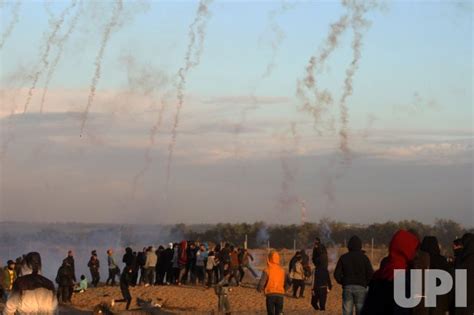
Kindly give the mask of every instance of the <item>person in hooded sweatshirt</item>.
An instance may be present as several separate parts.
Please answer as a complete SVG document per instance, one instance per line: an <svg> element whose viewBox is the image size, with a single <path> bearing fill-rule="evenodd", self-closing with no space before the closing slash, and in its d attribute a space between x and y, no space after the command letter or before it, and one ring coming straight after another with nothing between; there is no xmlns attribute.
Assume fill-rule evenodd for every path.
<svg viewBox="0 0 474 315"><path fill-rule="evenodd" d="M268 315L279 315L283 313L284 301L284 295L289 286L289 282L284 270L280 264L280 256L276 251L272 250L268 254L267 267L263 271L257 287L258 293L263 291L266 297L266 307Z"/></svg>
<svg viewBox="0 0 474 315"><path fill-rule="evenodd" d="M74 290L74 286L73 273L72 268L68 259L64 259L62 264L57 272L56 281L58 285L58 291L57 296L60 303L71 303L72 294L69 293Z"/></svg>
<svg viewBox="0 0 474 315"><path fill-rule="evenodd" d="M156 251L157 261L155 272L155 285L163 285L165 272L166 270L164 262L164 247L160 245Z"/></svg>
<svg viewBox="0 0 474 315"><path fill-rule="evenodd" d="M328 264L324 265L320 263L314 272L312 292L311 304L315 310L325 311L327 298L327 294L332 290L332 284L328 269ZM328 259L324 259L320 261L328 262Z"/></svg>
<svg viewBox="0 0 474 315"><path fill-rule="evenodd" d="M466 233L462 238L463 250L455 267L455 269L463 269L467 270L467 307L458 307L454 309L455 315L470 315L474 314L474 250L474 234L470 233Z"/></svg>
<svg viewBox="0 0 474 315"><path fill-rule="evenodd" d="M25 257L23 262L21 276L14 282L11 293L6 303L3 313L4 315L25 314L34 314L51 315L57 312L58 302L55 293L54 283L41 275L41 257L39 253L35 252L30 252Z"/></svg>
<svg viewBox="0 0 474 315"><path fill-rule="evenodd" d="M88 265L91 275L92 280L91 284L96 288L100 280L100 271L99 273L100 268L100 264L99 259L98 259L96 250L91 251L91 256Z"/></svg>
<svg viewBox="0 0 474 315"><path fill-rule="evenodd" d="M406 270L410 269L416 257L420 242L418 238L414 233L404 230L399 230L393 236L389 246L389 255L383 259L380 265L380 269L375 272L369 284L369 289L361 314L366 315L377 315L382 314L391 315L412 314L412 309L403 308L397 305L394 299L394 269L401 269Z"/></svg>
<svg viewBox="0 0 474 315"><path fill-rule="evenodd" d="M446 257L442 256L440 252L440 247L437 238L433 236L426 236L422 241L420 248L420 250L428 254L429 256L429 269L438 269L443 270L452 274L452 269L449 264ZM450 299L450 294L445 294L436 297L436 307L426 308L420 303L419 307L416 307L421 311L417 312L432 315L442 315L446 313L449 309Z"/></svg>
<svg viewBox="0 0 474 315"><path fill-rule="evenodd" d="M186 269L188 261L187 252L188 245L186 240L182 240L180 244L178 250L177 264L178 266L179 271L178 282L177 280L178 285L180 285L186 280L185 278L187 275L187 271Z"/></svg>
<svg viewBox="0 0 474 315"><path fill-rule="evenodd" d="M162 255L163 257L162 259L164 268L163 281L165 283L168 285L172 283L173 283L173 261L172 263L174 251L173 250L173 243L169 243L168 248L165 249Z"/></svg>
<svg viewBox="0 0 474 315"><path fill-rule="evenodd" d="M342 301L343 315L348 315L352 314L355 306L356 314L360 314L367 292L367 287L373 275L373 269L369 259L362 250L362 242L358 236L352 236L348 243L348 252L341 256L338 261L334 273L334 277L337 283L343 286Z"/></svg>
<svg viewBox="0 0 474 315"><path fill-rule="evenodd" d="M130 306L132 299L132 297L129 290L129 286L130 286L133 279L133 272L134 272L133 268L129 266L125 266L122 271L120 278L120 287L121 293L123 298L121 299L116 300L112 300L111 306L113 307L116 303L126 303L126 310L128 310Z"/></svg>
<svg viewBox="0 0 474 315"><path fill-rule="evenodd" d="M314 245L312 253L312 261L314 265L316 268L320 265L327 266L328 264L328 257L327 250L324 244L322 244L320 238L315 238Z"/></svg>

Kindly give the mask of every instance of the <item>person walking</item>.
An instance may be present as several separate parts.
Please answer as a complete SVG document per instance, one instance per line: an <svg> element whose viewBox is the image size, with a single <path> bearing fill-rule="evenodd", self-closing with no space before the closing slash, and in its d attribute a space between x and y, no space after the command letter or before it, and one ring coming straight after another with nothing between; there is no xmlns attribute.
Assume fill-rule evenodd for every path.
<svg viewBox="0 0 474 315"><path fill-rule="evenodd" d="M337 263L334 273L334 277L337 283L343 286L342 303L343 315L349 315L353 314L354 307L356 315L360 314L362 309L367 292L367 287L373 275L373 269L369 259L362 250L362 242L358 236L352 236L347 244L348 252L340 257Z"/></svg>
<svg viewBox="0 0 474 315"><path fill-rule="evenodd" d="M293 287L293 298L304 297L305 281L304 283L305 277L304 270L302 261L302 257L300 253L298 252L295 257L295 259L289 274ZM299 295L297 295L298 291L299 288L300 290Z"/></svg>
<svg viewBox="0 0 474 315"><path fill-rule="evenodd" d="M117 264L116 264L112 249L108 249L107 252L108 271L109 271L108 277L106 281L106 285L109 285L114 286L115 284L115 278L120 272L120 270Z"/></svg>
<svg viewBox="0 0 474 315"><path fill-rule="evenodd" d="M129 310L132 299L129 288L133 279L133 275L134 269L130 266L125 266L123 270L122 271L120 278L120 288L123 299L114 300L116 299L112 300L111 306L113 307L116 303L126 303L126 310Z"/></svg>
<svg viewBox="0 0 474 315"><path fill-rule="evenodd" d="M259 282L257 286L257 292L264 292L266 299L266 309L268 315L279 315L283 313L284 303L284 297L286 290L288 287L288 280L283 269L280 264L280 256L276 251L272 250L268 255L267 266L263 271Z"/></svg>
<svg viewBox="0 0 474 315"><path fill-rule="evenodd" d="M258 278L258 276L254 269L252 267L250 263L254 261L254 257L250 254L246 248L242 248L240 252L240 281L241 283L245 275L245 269L248 269L254 278Z"/></svg>
<svg viewBox="0 0 474 315"><path fill-rule="evenodd" d="M325 266L320 264L315 270L313 280L311 304L315 310L325 311L326 307L327 295L332 289L332 284L327 265Z"/></svg>
<svg viewBox="0 0 474 315"><path fill-rule="evenodd" d="M100 280L100 263L97 254L96 250L91 251L91 256L88 265L91 275L91 280L92 278L91 284L95 287L97 287Z"/></svg>

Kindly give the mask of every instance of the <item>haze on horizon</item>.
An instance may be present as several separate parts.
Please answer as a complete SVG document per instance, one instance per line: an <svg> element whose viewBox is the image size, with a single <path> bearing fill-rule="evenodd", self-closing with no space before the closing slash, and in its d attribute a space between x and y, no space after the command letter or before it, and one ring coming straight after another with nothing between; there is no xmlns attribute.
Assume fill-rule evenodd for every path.
<svg viewBox="0 0 474 315"><path fill-rule="evenodd" d="M303 106L297 84L304 79L310 57L322 50L331 25L348 11L340 2L266 1L205 1L208 11L199 13L197 1L116 1L101 2L71 1L40 2L12 1L2 2L1 93L0 221L116 223L182 223L255 222L291 224L328 218L353 223L367 223L406 219L432 223L437 217L455 220L467 227L474 227L473 144L473 2L383 2L363 15L369 23L361 28L360 55L346 102L349 116L347 126L340 119L339 101L346 88L347 71L354 57L354 35L351 27L341 34L335 50L314 74L320 91L328 90L334 99L317 121ZM351 163L344 163L340 130L347 131ZM177 128L175 123L181 76L184 72L183 105ZM197 27L193 42L188 28L198 16Z"/></svg>

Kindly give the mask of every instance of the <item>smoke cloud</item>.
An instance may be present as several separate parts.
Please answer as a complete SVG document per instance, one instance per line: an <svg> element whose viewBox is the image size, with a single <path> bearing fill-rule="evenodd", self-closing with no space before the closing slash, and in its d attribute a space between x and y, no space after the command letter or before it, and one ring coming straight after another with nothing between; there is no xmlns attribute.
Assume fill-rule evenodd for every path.
<svg viewBox="0 0 474 315"><path fill-rule="evenodd" d="M116 0L116 5L113 10L111 18L109 22L105 27L102 40L100 46L95 62L95 71L91 82L89 95L86 107L82 115L80 134L81 138L84 131L85 126L87 121L90 109L93 103L96 92L96 87L101 75L101 66L106 47L111 35L113 30L118 24L119 17L123 9L123 4L122 0Z"/></svg>
<svg viewBox="0 0 474 315"><path fill-rule="evenodd" d="M187 76L189 71L200 63L200 59L202 54L205 37L207 24L210 17L210 13L208 7L212 0L201 0L199 3L195 18L189 27L188 38L189 40L186 52L184 66L178 70L177 99L177 104L172 131L172 137L168 149L168 155L166 173L166 187L168 187L171 174L171 168L174 150L176 145L177 131L179 124L179 120L184 101L185 87Z"/></svg>

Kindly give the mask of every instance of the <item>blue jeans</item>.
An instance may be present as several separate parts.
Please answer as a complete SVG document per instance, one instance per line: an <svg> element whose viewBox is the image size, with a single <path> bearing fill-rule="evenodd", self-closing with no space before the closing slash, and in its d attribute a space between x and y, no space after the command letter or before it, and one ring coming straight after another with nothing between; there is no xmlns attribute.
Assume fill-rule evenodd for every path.
<svg viewBox="0 0 474 315"><path fill-rule="evenodd" d="M354 307L355 305L356 313L358 315L361 313L367 293L367 288L357 285L347 285L343 287L342 299L343 315L352 315Z"/></svg>

